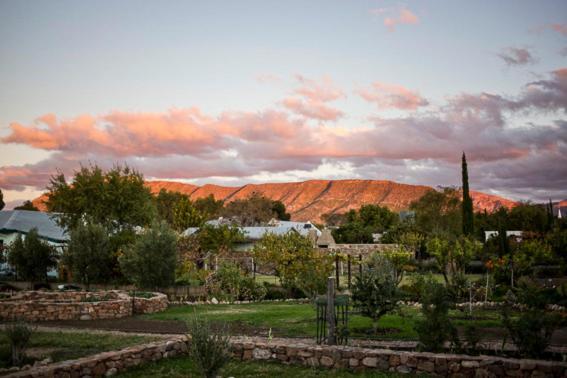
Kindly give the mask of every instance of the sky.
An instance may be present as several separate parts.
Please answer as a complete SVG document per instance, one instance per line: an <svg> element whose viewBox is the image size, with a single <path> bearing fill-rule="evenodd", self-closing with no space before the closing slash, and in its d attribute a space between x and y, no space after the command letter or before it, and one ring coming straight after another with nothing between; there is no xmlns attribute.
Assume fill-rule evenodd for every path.
<svg viewBox="0 0 567 378"><path fill-rule="evenodd" d="M380 179L434 186L460 185L462 152L467 155L471 188L519 200L545 201L567 199L567 2L561 0L397 1L326 0L322 1L52 1L4 0L0 2L0 188L9 207L42 193L54 173L63 172L69 179L80 166L95 164L105 168L124 163L141 171L147 179L166 179L199 184L210 183L234 186L248 183L301 181L311 179Z"/></svg>

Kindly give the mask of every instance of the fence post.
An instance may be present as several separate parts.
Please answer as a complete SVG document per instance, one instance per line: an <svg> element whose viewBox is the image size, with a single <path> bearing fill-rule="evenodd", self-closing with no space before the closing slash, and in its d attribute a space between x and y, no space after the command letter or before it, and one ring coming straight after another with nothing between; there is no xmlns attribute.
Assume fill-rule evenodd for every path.
<svg viewBox="0 0 567 378"><path fill-rule="evenodd" d="M340 281L339 261L339 256L337 253L335 256L335 268L336 284L336 288L339 289Z"/></svg>
<svg viewBox="0 0 567 378"><path fill-rule="evenodd" d="M328 278L327 289L327 312L328 330L327 345L336 345L336 341L335 326L336 322L335 315L335 306L334 302L335 290L335 280L332 276Z"/></svg>
<svg viewBox="0 0 567 378"><path fill-rule="evenodd" d="M352 288L351 287L351 281L352 277L351 268L351 255L349 254L347 258L348 258L347 262L347 266L348 282L348 289Z"/></svg>

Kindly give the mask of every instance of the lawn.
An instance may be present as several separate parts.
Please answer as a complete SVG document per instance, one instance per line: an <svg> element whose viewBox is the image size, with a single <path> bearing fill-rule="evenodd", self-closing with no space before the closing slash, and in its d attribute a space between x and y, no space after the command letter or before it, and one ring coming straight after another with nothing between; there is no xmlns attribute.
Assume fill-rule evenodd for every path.
<svg viewBox="0 0 567 378"><path fill-rule="evenodd" d="M97 333L53 332L38 331L33 334L30 343L27 354L30 363L36 360L41 360L46 358L50 358L54 361L60 361L78 358L106 351L119 350L129 346L150 342L157 339L153 337L130 335L127 336ZM10 350L8 340L4 332L0 332L0 367L9 367L10 361Z"/></svg>
<svg viewBox="0 0 567 378"><path fill-rule="evenodd" d="M246 304L232 305L215 305L179 306L171 307L164 312L142 315L143 319L172 320L187 321L195 312L206 317L213 322L226 323L231 327L233 334L241 334L266 336L271 328L273 337L315 337L316 332L315 309L313 305L304 303L270 302ZM417 335L413 328L415 321L421 317L419 310L409 307L402 307L398 312L382 317L379 322L379 335L373 335L368 333L372 326L370 319L359 315L351 315L349 323L352 338L374 338L384 340L417 340ZM500 327L500 315L493 311L474 311L475 320L467 319L466 313L455 310L450 313L457 326L472 324L482 328Z"/></svg>
<svg viewBox="0 0 567 378"><path fill-rule="evenodd" d="M350 377L365 378L372 378L401 377L400 374L384 372L360 372L356 373L345 370L328 370L298 366L280 364L273 362L249 362L231 361L219 374L224 377L264 377L295 378L300 377L304 378L319 377L350 378ZM174 378L189 377L199 377L200 375L192 362L189 358L177 358L155 362L129 370L118 376L123 378L130 377L134 378L153 377L170 377Z"/></svg>

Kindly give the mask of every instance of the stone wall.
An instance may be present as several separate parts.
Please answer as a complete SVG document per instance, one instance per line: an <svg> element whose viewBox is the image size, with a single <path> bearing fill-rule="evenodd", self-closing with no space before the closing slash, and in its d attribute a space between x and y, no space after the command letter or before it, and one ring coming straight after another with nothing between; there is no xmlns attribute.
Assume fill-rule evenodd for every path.
<svg viewBox="0 0 567 378"><path fill-rule="evenodd" d="M436 376L453 377L498 377L503 376L526 377L565 377L567 373L567 363L535 360L524 360L486 356L475 356L425 353L341 346L322 346L297 342L293 340L279 339L266 340L257 338L236 337L231 340L232 357L239 360L273 361L288 364L294 364L325 368L343 368L358 371L368 370L418 374L423 373ZM100 353L89 357L37 367L15 373L7 376L13 378L50 377L96 377L113 375L128 368L152 361L186 354L188 348L186 338L181 336L171 339L127 348L121 351Z"/></svg>
<svg viewBox="0 0 567 378"><path fill-rule="evenodd" d="M567 377L567 363L563 362L513 359L488 356L475 356L401 351L382 349L372 349L343 346L322 346L275 340L268 341L241 340L232 341L234 358L244 360L270 360L288 364L295 364L327 368L344 368L357 371L364 370L377 370L404 373L423 373L440 376L455 377L497 377L504 376L527 377Z"/></svg>
<svg viewBox="0 0 567 378"><path fill-rule="evenodd" d="M357 257L360 255L365 257L375 252L381 252L393 250L397 249L398 245L396 244L337 244L327 247L329 248L318 248L322 251L330 253L340 253Z"/></svg>
<svg viewBox="0 0 567 378"><path fill-rule="evenodd" d="M73 291L55 292L48 292L33 291L29 292L22 292L15 296L0 301L0 321L22 320L31 322L40 321L67 320L83 320L106 319L124 318L132 315L132 299L126 292L116 291L94 292ZM157 312L167 308L168 303L167 298L164 294L156 293L154 297L147 299L135 298L136 313Z"/></svg>
<svg viewBox="0 0 567 378"><path fill-rule="evenodd" d="M50 365L37 367L17 372L6 376L13 378L32 378L48 377L52 378L63 377L93 377L112 376L131 367L137 366L149 362L180 355L187 353L187 344L184 336L166 341L160 341L138 346L131 347L118 351L106 352L78 359L56 363Z"/></svg>
<svg viewBox="0 0 567 378"><path fill-rule="evenodd" d="M138 314L149 313L153 313L163 311L167 309L169 302L166 294L160 293L152 293L155 295L151 298L144 298L136 297L133 302L134 302L134 313Z"/></svg>

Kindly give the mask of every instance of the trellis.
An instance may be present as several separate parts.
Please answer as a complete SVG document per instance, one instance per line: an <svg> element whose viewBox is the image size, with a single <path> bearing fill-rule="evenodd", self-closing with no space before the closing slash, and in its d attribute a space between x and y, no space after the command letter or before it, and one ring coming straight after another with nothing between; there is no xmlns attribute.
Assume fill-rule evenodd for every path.
<svg viewBox="0 0 567 378"><path fill-rule="evenodd" d="M332 333L336 339L336 344L345 345L348 343L349 330L348 326L349 320L349 295L338 295L334 297L334 332ZM328 336L329 335L328 328L329 317L328 316L328 296L320 296L316 299L317 325L316 336L318 344L329 343Z"/></svg>

